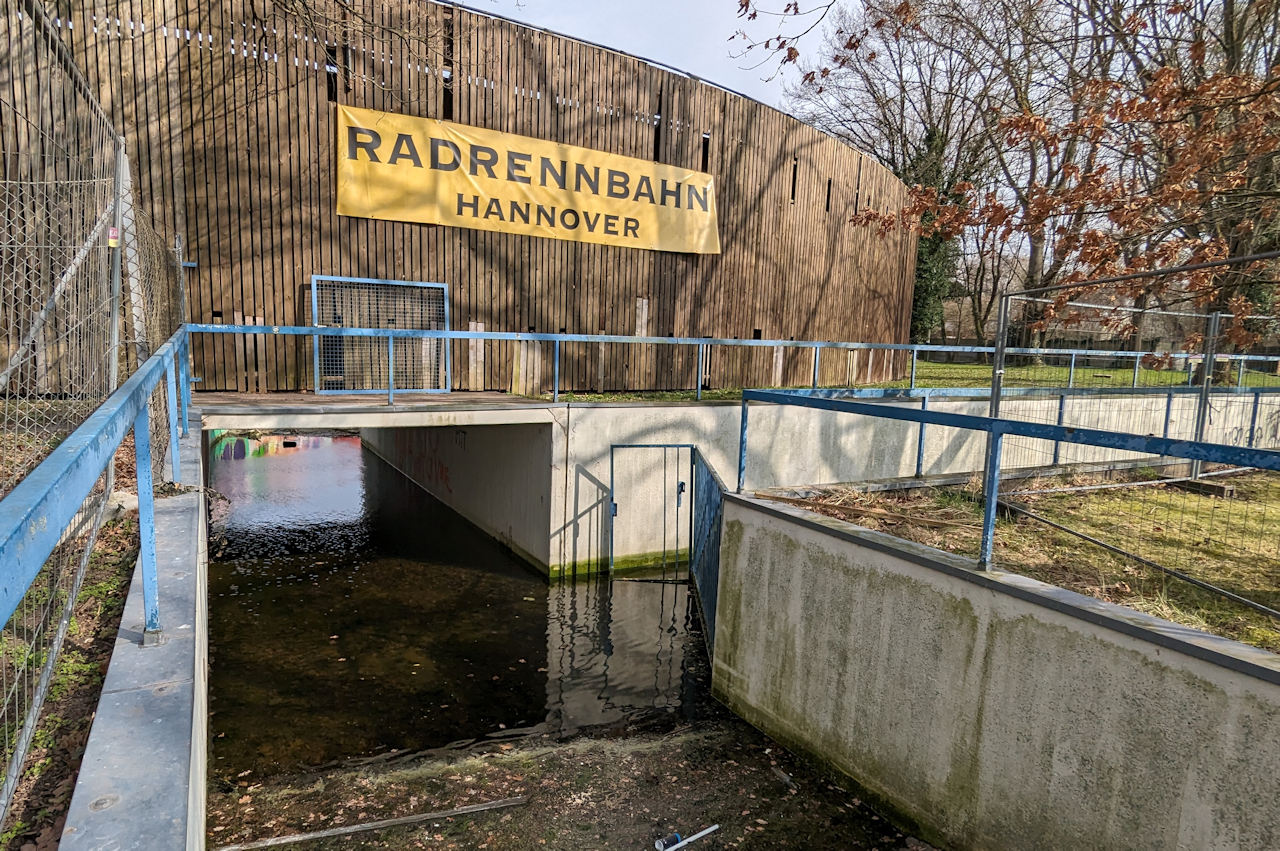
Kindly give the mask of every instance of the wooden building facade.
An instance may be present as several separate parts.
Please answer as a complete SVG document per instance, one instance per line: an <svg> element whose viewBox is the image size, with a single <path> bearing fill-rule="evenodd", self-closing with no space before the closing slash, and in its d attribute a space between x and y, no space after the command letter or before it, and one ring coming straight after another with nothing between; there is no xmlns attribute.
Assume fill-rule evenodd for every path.
<svg viewBox="0 0 1280 851"><path fill-rule="evenodd" d="M906 342L909 326L915 247L914 234L848 224L850 216L868 207L895 211L905 199L906 187L873 159L768 106L635 57L449 4L403 0L211 0L119 0L73 4L61 13L65 38L129 144L137 196L161 233L184 238L190 321L311 325L309 283L313 274L441 282L447 285L453 329L669 336ZM715 175L722 253L715 255L674 254L446 227L339 217L335 212L335 103L432 117L686 167ZM259 391L313 388L310 340L202 335L193 346L202 389ZM693 385L694 352L664 347L565 345L560 380L565 389L639 389ZM550 346L458 342L451 347L453 388L545 390L551 379ZM778 372L773 351L716 349L706 367L712 385L769 384ZM903 359L824 357L821 380L834 385L897 374ZM807 383L812 355L796 352L785 357L784 382Z"/></svg>

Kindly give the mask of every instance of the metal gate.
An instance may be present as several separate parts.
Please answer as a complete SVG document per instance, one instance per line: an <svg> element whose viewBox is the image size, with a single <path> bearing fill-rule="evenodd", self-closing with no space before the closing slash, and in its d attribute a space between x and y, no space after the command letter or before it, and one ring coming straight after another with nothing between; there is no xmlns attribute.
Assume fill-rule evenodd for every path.
<svg viewBox="0 0 1280 851"><path fill-rule="evenodd" d="M444 339L360 337L317 334L314 339L315 390L318 394L351 393L383 393L393 382L397 392L449 392L451 373L449 345ZM449 330L448 285L439 283L313 275L311 281L312 325L319 327L386 329Z"/></svg>
<svg viewBox="0 0 1280 851"><path fill-rule="evenodd" d="M718 587L723 484L699 450L693 444L626 444L610 446L610 496L609 557L610 571L683 582L693 578L709 652L713 646Z"/></svg>
<svg viewBox="0 0 1280 851"><path fill-rule="evenodd" d="M609 540L610 572L661 571L662 578L680 579L687 577L693 532L689 490L693 480L692 456L695 450L691 444L626 444L610 446L610 509Z"/></svg>

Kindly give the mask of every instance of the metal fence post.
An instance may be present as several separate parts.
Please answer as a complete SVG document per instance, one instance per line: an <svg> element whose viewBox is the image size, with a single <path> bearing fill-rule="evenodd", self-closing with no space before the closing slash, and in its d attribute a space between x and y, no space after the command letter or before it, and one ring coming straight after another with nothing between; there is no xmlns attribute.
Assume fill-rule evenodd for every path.
<svg viewBox="0 0 1280 851"><path fill-rule="evenodd" d="M191 374L190 359L190 335L184 331L182 335L179 347L180 393L182 401L182 436L187 436L189 432L189 414L191 406L190 383Z"/></svg>
<svg viewBox="0 0 1280 851"><path fill-rule="evenodd" d="M156 643L159 637L158 587L154 520L155 516L151 453L151 440L149 418L149 406L144 404L135 417L133 425L135 456L135 470L138 494L140 550L139 560L141 565L145 618L143 645Z"/></svg>
<svg viewBox="0 0 1280 851"><path fill-rule="evenodd" d="M175 252L177 263L177 279L179 299L179 311L180 321L183 325L189 321L187 299L185 286L184 243L182 234L176 234L175 239Z"/></svg>
<svg viewBox="0 0 1280 851"><path fill-rule="evenodd" d="M560 386L560 351L561 343L557 338L554 342L553 386L553 402L558 402Z"/></svg>
<svg viewBox="0 0 1280 851"><path fill-rule="evenodd" d="M394 405L394 370L395 366L394 357L394 337L388 336L388 405Z"/></svg>
<svg viewBox="0 0 1280 851"><path fill-rule="evenodd" d="M1237 388L1240 388L1244 386L1244 381L1246 360L1243 356L1236 361L1237 365Z"/></svg>
<svg viewBox="0 0 1280 851"><path fill-rule="evenodd" d="M1139 376L1142 356L1138 355L1135 359L1134 363L1131 387L1136 389L1139 385Z"/></svg>
<svg viewBox="0 0 1280 851"><path fill-rule="evenodd" d="M918 349L913 347L911 354L910 381L909 387L913 389L916 387L917 379L917 371Z"/></svg>
<svg viewBox="0 0 1280 851"><path fill-rule="evenodd" d="M122 266L123 244L122 235L125 150L124 140L120 139L117 144L114 183L113 223L108 239L111 270L111 288L109 342L109 390L115 390L119 385L119 365L120 327L122 315Z"/></svg>
<svg viewBox="0 0 1280 851"><path fill-rule="evenodd" d="M994 532L997 510L1000 473L1000 463L1003 432L994 426L989 435L988 448L984 478L984 515L979 560L979 568L983 570L990 569L993 554Z"/></svg>
<svg viewBox="0 0 1280 851"><path fill-rule="evenodd" d="M696 399L700 401L702 397L702 392L704 380L703 374L704 368L704 360L705 344L698 344L697 347L696 392Z"/></svg>
<svg viewBox="0 0 1280 851"><path fill-rule="evenodd" d="M922 421L919 425L917 440L917 447L915 477L918 478L922 477L925 446L925 437L927 424ZM924 396L921 401L921 411L928 411L929 396Z"/></svg>
<svg viewBox="0 0 1280 851"><path fill-rule="evenodd" d="M1065 406L1067 397L1066 394L1060 394L1059 399L1056 424L1061 427L1064 423L1065 411ZM1057 467L1060 461L1060 453L1061 441L1055 439L1052 460L1052 466Z"/></svg>
<svg viewBox="0 0 1280 851"><path fill-rule="evenodd" d="M813 363L812 386L814 389L818 388L820 363L821 348L815 345L814 348Z"/></svg>
<svg viewBox="0 0 1280 851"><path fill-rule="evenodd" d="M179 356L176 347L171 356L165 357L165 373L168 429L169 429L169 449L171 469L171 481L176 482L180 481L179 436L179 431L177 405L177 387L175 359Z"/></svg>
<svg viewBox="0 0 1280 851"><path fill-rule="evenodd" d="M1202 372L1202 380L1199 394L1195 425L1194 440L1202 443L1207 425L1209 402L1214 372L1216 367L1216 349L1221 317L1221 313L1215 312L1209 315ZM1199 477L1202 465L1199 460L1192 460L1191 465L1191 478L1195 479Z"/></svg>
<svg viewBox="0 0 1280 851"><path fill-rule="evenodd" d="M1074 379L1075 375L1077 354L1073 352L1070 356L1068 380L1067 385L1068 389L1074 387Z"/></svg>
<svg viewBox="0 0 1280 851"><path fill-rule="evenodd" d="M1167 438L1169 437L1171 421L1171 414L1174 396L1172 392L1167 395L1167 399L1162 437Z"/></svg>
<svg viewBox="0 0 1280 851"><path fill-rule="evenodd" d="M993 363L991 394L989 402L989 416L995 418L999 416L1000 400L1004 375L1006 355L1005 351L1007 342L1009 315L1009 306L1010 296L1006 295L1001 298L998 312L997 333Z"/></svg>
<svg viewBox="0 0 1280 851"><path fill-rule="evenodd" d="M736 492L741 493L743 489L745 476L747 444L748 410L748 402L744 399L741 404L740 435L740 440L738 466L738 476Z"/></svg>
<svg viewBox="0 0 1280 851"><path fill-rule="evenodd" d="M1256 432L1256 428L1259 411L1261 392L1255 389L1250 422L1248 441L1248 447L1253 448L1255 444Z"/></svg>

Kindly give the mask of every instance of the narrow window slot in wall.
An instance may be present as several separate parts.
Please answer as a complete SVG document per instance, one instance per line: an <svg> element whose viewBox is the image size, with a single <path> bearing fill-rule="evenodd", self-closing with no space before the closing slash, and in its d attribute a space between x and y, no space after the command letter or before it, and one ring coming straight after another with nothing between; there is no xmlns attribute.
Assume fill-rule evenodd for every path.
<svg viewBox="0 0 1280 851"><path fill-rule="evenodd" d="M453 71L455 42L454 31L454 18L451 10L444 10L444 41L443 45L442 92L441 119L446 120L452 120L454 108L454 84Z"/></svg>
<svg viewBox="0 0 1280 851"><path fill-rule="evenodd" d="M327 100L334 103L338 100L339 71L336 45L325 45L325 64L327 91Z"/></svg>
<svg viewBox="0 0 1280 851"><path fill-rule="evenodd" d="M798 157L793 157L793 166L791 183L790 200L793 205L796 199L798 176Z"/></svg>
<svg viewBox="0 0 1280 851"><path fill-rule="evenodd" d="M701 171L705 173L709 169L710 136L709 132L702 135L701 160Z"/></svg>
<svg viewBox="0 0 1280 851"><path fill-rule="evenodd" d="M855 183L855 188L853 196L854 202L854 208L853 212L855 216L859 211L859 205L861 190L861 177L863 161L859 158L857 175Z"/></svg>
<svg viewBox="0 0 1280 851"><path fill-rule="evenodd" d="M663 93L661 87L658 92L657 111L654 122L654 138L653 161L661 161L661 154L663 114Z"/></svg>
<svg viewBox="0 0 1280 851"><path fill-rule="evenodd" d="M826 191L825 212L829 213L831 209L832 185L832 178L828 178Z"/></svg>

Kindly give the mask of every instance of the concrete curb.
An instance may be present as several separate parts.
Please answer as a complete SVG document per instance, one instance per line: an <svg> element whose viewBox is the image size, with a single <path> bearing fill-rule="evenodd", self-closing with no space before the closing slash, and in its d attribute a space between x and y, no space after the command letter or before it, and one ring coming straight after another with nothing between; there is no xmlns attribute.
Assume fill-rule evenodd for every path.
<svg viewBox="0 0 1280 851"><path fill-rule="evenodd" d="M204 847L207 704L207 554L205 534L205 495L202 490L156 500L157 567L163 643L142 647L143 604L140 572L136 569L61 840L63 849L199 849ZM182 483L199 485L201 475L199 422L191 422L190 436L181 442Z"/></svg>

